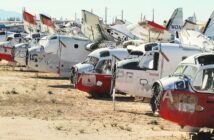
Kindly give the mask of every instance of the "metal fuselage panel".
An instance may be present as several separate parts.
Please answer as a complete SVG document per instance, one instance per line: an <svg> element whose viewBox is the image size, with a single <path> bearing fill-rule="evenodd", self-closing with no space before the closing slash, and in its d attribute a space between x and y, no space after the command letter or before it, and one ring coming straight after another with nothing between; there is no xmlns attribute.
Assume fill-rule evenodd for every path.
<svg viewBox="0 0 214 140"><path fill-rule="evenodd" d="M141 96L151 98L152 96L152 92L151 90L153 85L156 80L158 80L163 77L167 76L173 72L174 72L177 66L184 56L185 57L190 56L194 54L200 53L199 51L195 50L186 50L182 48L178 47L162 46L162 52L168 57L169 61L165 61L167 60L161 55L160 51L154 50L159 53L158 65L157 70L152 70L146 69L148 70L142 69L135 70L129 69L125 69L119 68L117 69L116 88L118 90L134 96ZM148 56L144 56L141 61L150 57L149 54Z"/></svg>

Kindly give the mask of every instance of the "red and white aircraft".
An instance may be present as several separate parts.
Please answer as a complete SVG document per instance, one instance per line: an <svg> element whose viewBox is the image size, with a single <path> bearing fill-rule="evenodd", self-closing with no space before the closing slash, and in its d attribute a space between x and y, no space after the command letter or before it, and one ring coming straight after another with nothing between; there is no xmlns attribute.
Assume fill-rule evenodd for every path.
<svg viewBox="0 0 214 140"><path fill-rule="evenodd" d="M173 74L169 76L159 80L155 83L153 92L153 97L151 103L153 111L159 111L161 117L165 119L176 123L183 127L185 126L192 127L201 128L205 127L210 128L214 128L214 118L213 120L214 112L213 110L214 106L214 53L204 53L202 54L194 55L186 59L179 64L176 70Z"/></svg>

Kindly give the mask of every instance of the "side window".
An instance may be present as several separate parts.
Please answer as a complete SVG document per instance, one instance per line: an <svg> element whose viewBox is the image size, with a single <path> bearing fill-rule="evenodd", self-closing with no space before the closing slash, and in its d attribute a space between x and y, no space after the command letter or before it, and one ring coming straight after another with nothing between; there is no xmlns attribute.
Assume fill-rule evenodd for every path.
<svg viewBox="0 0 214 140"><path fill-rule="evenodd" d="M15 34L14 37L21 37L21 34Z"/></svg>
<svg viewBox="0 0 214 140"><path fill-rule="evenodd" d="M180 65L182 66L178 66L175 71L174 74L179 74L183 73L184 66Z"/></svg>
<svg viewBox="0 0 214 140"><path fill-rule="evenodd" d="M77 48L80 46L78 44L74 44L74 48L78 49Z"/></svg>
<svg viewBox="0 0 214 140"><path fill-rule="evenodd" d="M109 51L102 51L104 52L100 52L100 57L105 57L110 56L110 55Z"/></svg>
<svg viewBox="0 0 214 140"><path fill-rule="evenodd" d="M159 58L159 53L157 52L150 52L152 53L148 53L143 56L145 56L142 60L141 62L140 60L139 66L140 68L148 70L158 70Z"/></svg>
<svg viewBox="0 0 214 140"><path fill-rule="evenodd" d="M214 69L204 69L206 70L202 70L198 72L193 82L192 81L192 85L196 90L206 92L213 93L214 81Z"/></svg>
<svg viewBox="0 0 214 140"><path fill-rule="evenodd" d="M158 70L158 66L159 58L159 53L156 52L154 55L154 59L153 66L154 64L153 70Z"/></svg>
<svg viewBox="0 0 214 140"><path fill-rule="evenodd" d="M122 68L127 69L131 69L136 70L141 69L138 67L139 63L139 62L131 62L129 63L124 65Z"/></svg>

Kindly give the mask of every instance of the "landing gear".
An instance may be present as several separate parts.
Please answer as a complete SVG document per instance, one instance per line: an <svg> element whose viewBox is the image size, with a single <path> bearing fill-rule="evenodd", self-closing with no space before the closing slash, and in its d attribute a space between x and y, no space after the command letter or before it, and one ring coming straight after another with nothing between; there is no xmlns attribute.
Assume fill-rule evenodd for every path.
<svg viewBox="0 0 214 140"><path fill-rule="evenodd" d="M72 68L71 70L71 74L70 78L71 84L73 88L76 88L77 78L77 71L76 73L75 68Z"/></svg>
<svg viewBox="0 0 214 140"><path fill-rule="evenodd" d="M154 116L159 116L160 102L161 94L162 90L160 85L159 84L155 84L152 89L153 94L150 102L151 108Z"/></svg>

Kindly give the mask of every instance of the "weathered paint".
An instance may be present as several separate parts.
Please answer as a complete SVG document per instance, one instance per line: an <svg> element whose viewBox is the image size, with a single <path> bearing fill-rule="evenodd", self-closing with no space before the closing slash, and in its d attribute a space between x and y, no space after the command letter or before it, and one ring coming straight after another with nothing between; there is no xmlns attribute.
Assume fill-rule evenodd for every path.
<svg viewBox="0 0 214 140"><path fill-rule="evenodd" d="M165 119L176 123L182 126L203 127L214 128L214 110L213 112L214 104L214 94L210 93L205 93L195 92L183 91L174 90L170 91L164 91L161 98L160 105L160 116Z"/></svg>
<svg viewBox="0 0 214 140"><path fill-rule="evenodd" d="M90 73L92 74L88 73L78 73L77 83L76 85L77 89L82 90L80 91L84 91L90 94L91 93L96 94L100 94L105 95L103 94L109 95L111 87L111 82L112 76L110 75L104 74Z"/></svg>

